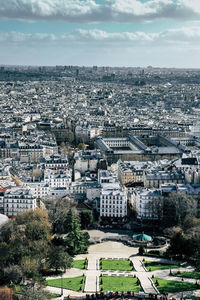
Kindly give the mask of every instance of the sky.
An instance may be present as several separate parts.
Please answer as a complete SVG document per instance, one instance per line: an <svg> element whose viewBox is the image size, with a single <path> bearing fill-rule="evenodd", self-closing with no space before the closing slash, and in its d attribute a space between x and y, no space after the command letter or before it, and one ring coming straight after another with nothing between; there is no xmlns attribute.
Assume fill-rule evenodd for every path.
<svg viewBox="0 0 200 300"><path fill-rule="evenodd" d="M0 64L19 65L52 65L106 66L145 67L150 65L156 67L200 68L200 0L0 0Z"/></svg>

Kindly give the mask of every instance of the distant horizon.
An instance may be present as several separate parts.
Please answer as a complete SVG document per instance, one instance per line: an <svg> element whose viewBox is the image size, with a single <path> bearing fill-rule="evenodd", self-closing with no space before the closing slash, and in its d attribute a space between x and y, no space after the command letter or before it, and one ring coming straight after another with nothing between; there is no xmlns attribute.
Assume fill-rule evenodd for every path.
<svg viewBox="0 0 200 300"><path fill-rule="evenodd" d="M130 68L141 69L163 69L171 69L196 70L200 70L200 67L172 67L150 66L152 65L146 66L123 66L99 65L73 65L69 64L59 65L40 65L20 64L1 64L0 62L0 67L34 67L32 68L39 67L47 67L51 68L60 67L68 67L87 68L91 68L95 67L100 68L110 68L114 69L115 68L126 69Z"/></svg>

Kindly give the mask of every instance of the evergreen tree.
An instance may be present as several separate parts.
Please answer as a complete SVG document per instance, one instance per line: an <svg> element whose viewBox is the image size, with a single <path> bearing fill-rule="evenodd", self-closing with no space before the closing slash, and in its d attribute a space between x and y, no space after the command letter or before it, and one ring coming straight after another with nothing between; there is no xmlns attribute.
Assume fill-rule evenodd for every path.
<svg viewBox="0 0 200 300"><path fill-rule="evenodd" d="M66 219L67 221L66 226L67 224L67 228L70 228L70 230L67 236L66 241L68 248L69 253L73 255L81 253L86 253L89 245L89 234L87 233L83 233L80 228L81 228L80 221L79 219L71 209L68 214Z"/></svg>
<svg viewBox="0 0 200 300"><path fill-rule="evenodd" d="M83 230L84 229L88 228L92 226L94 221L93 214L91 210L83 210L80 215L81 222L81 226Z"/></svg>

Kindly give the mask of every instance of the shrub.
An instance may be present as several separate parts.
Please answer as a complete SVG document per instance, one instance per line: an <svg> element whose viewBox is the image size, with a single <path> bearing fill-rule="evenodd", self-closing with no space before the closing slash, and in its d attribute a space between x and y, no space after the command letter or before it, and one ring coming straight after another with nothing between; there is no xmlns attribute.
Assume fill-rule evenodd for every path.
<svg viewBox="0 0 200 300"><path fill-rule="evenodd" d="M150 254L160 255L160 251L158 250L150 250L149 253Z"/></svg>
<svg viewBox="0 0 200 300"><path fill-rule="evenodd" d="M144 253L144 248L145 247L141 246L139 248L138 254L139 252L139 255L143 255Z"/></svg>

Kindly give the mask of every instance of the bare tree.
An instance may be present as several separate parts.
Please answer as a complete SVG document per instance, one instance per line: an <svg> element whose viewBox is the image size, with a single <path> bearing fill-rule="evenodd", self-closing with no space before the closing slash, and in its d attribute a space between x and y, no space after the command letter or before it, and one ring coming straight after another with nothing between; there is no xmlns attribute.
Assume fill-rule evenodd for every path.
<svg viewBox="0 0 200 300"><path fill-rule="evenodd" d="M74 198L70 196L66 196L63 198L48 198L45 203L46 207L48 211L49 219L52 224L52 229L54 233L66 233L65 223L66 221L66 217L69 210L72 209L77 213L76 208L77 203L76 202Z"/></svg>
<svg viewBox="0 0 200 300"><path fill-rule="evenodd" d="M164 197L164 201L163 212L164 220L167 226L179 225L183 225L184 219L188 216L196 216L197 212L197 199L196 197L181 193L169 193L168 195Z"/></svg>

